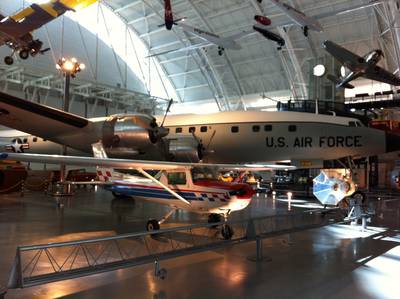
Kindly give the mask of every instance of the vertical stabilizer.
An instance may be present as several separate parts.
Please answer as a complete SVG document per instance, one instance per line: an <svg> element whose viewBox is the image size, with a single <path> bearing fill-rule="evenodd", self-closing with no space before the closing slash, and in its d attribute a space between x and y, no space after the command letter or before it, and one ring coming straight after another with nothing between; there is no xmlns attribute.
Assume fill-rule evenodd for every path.
<svg viewBox="0 0 400 299"><path fill-rule="evenodd" d="M112 180L115 175L115 172L113 168L105 168L100 165L97 168L97 174L100 181L104 182L108 182ZM102 142L98 142L93 144L92 143L92 148L94 157L100 159L107 159L108 157L104 149Z"/></svg>

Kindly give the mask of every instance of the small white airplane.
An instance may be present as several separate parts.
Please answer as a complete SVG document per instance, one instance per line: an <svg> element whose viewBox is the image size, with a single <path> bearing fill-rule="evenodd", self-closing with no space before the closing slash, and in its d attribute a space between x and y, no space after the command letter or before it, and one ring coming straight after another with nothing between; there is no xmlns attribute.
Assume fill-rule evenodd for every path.
<svg viewBox="0 0 400 299"><path fill-rule="evenodd" d="M319 22L313 18L307 16L302 12L291 6L279 0L269 0L272 2L285 14L296 24L302 27L304 35L307 37L308 35L308 31L311 30L319 32L323 32L323 28Z"/></svg>
<svg viewBox="0 0 400 299"><path fill-rule="evenodd" d="M63 163L82 166L96 166L98 176L104 187L115 195L150 201L168 206L172 209L160 220L150 219L145 227L150 231L160 229L160 225L166 221L176 210L180 209L196 213L209 215L208 223L220 223L223 217L226 222L230 213L244 209L248 206L255 192L250 185L241 183L231 183L219 181L216 175L211 169L217 167L225 168L233 165L225 165L205 164L200 167L194 163L183 163L148 161L113 159L108 158L101 142L92 145L95 158L87 157L29 154L1 153L0 160L11 160L55 164ZM234 233L232 228L226 224L222 224L221 235L226 239L230 239ZM112 168L135 170L143 176L128 174L116 171ZM159 170L155 177L145 170Z"/></svg>
<svg viewBox="0 0 400 299"><path fill-rule="evenodd" d="M245 31L234 34L226 37L222 37L214 33L203 30L189 25L185 23L185 19L183 18L178 20L174 21L174 24L179 27L183 30L198 37L204 41L202 42L184 47L153 54L146 57L150 57L162 55L171 53L194 50L196 49L207 48L211 46L218 46L218 53L221 57L223 54L225 49L239 50L243 48L238 42L238 40L250 34L254 33L254 31Z"/></svg>
<svg viewBox="0 0 400 299"><path fill-rule="evenodd" d="M383 52L379 49L371 51L362 57L342 47L331 41L325 41L323 45L326 51L339 61L345 67L351 71L343 78L338 78L332 75L328 75L328 79L335 83L338 88L340 87L352 89L354 86L348 83L360 77L364 77L369 79L386 83L391 85L398 86L400 85L400 78L386 70L378 66L377 65L384 56Z"/></svg>

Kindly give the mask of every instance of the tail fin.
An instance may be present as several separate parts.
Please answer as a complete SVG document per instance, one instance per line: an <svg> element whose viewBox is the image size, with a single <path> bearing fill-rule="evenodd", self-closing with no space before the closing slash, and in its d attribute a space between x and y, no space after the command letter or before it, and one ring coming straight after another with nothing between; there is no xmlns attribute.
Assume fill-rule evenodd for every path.
<svg viewBox="0 0 400 299"><path fill-rule="evenodd" d="M338 78L330 74L328 74L327 77L331 82L335 83L337 88L342 87L350 89L353 89L354 87L354 86L348 83L344 82Z"/></svg>
<svg viewBox="0 0 400 299"><path fill-rule="evenodd" d="M97 170L97 175L100 181L104 182L108 182L112 180L115 176L115 172L113 168L104 168L98 165ZM94 157L96 158L103 159L107 159L108 157L104 149L102 142L99 142L92 144L92 148Z"/></svg>

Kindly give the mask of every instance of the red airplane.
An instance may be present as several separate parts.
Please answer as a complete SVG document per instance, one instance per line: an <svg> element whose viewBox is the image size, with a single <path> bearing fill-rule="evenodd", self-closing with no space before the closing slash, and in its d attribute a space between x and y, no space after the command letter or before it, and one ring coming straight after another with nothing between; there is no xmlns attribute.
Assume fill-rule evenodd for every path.
<svg viewBox="0 0 400 299"><path fill-rule="evenodd" d="M171 0L165 0L165 25L167 30L171 30L174 22L173 17L171 2Z"/></svg>

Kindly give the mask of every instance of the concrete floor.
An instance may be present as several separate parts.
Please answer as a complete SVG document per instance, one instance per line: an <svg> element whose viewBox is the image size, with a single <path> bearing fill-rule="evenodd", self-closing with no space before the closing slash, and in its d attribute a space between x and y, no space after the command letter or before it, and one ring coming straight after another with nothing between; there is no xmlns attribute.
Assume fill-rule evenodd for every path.
<svg viewBox="0 0 400 299"><path fill-rule="evenodd" d="M220 250L178 258L162 262L162 266L168 270L168 276L164 281L153 276L153 264L98 275L19 290L9 290L5 298L149 298L153 299L182 298L394 298L400 298L400 195L393 200L379 204L379 209L369 230L362 232L356 227L334 225L264 240L264 255L269 256L265 261L256 263L247 259L255 253L255 243L249 243ZM57 208L53 198L45 196L41 193L27 193L23 198L16 194L0 196L0 284L6 285L17 245L26 245L80 239L138 231L142 231L148 218L161 218L168 209L155 204L114 199L110 193L99 190L98 192L80 191L73 197L67 200L63 209ZM242 218L288 212L287 203L262 196L256 197L247 210L234 214L232 218ZM207 220L197 215L180 212L174 215L165 226L187 225Z"/></svg>

